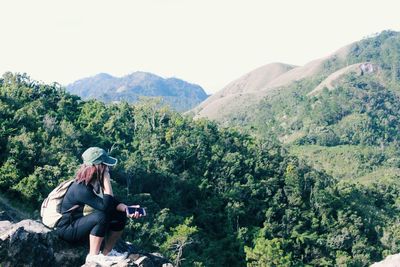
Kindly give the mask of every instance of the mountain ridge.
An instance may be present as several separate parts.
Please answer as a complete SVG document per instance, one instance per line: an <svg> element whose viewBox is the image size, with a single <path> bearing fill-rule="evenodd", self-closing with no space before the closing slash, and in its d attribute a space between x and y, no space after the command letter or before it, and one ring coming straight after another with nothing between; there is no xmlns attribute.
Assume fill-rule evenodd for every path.
<svg viewBox="0 0 400 267"><path fill-rule="evenodd" d="M344 61L354 42L341 48L329 55L309 62L303 66L297 66L278 62L265 65L255 69L249 72L237 79L231 82L222 89L201 103L191 111L195 118L206 117L210 119L220 120L230 112L234 111L235 108L242 110L253 104L262 98L268 95L273 91L297 81L317 74L324 70L324 66L329 64L334 65ZM273 79L266 79L263 84L259 84L257 89L253 89L250 80L250 87L246 90L241 92L241 95L231 94L226 94L226 92L236 91L231 87L235 87L238 84L247 84L249 81L246 81L248 77L256 76L256 79L263 81L263 78L257 76L261 75L269 77L270 73L270 69L266 67L280 64L291 68L275 76L272 75ZM211 103L218 99L218 103ZM228 99L220 99L226 97ZM265 70L262 72L259 70ZM235 102L232 101L233 98Z"/></svg>
<svg viewBox="0 0 400 267"><path fill-rule="evenodd" d="M138 71L121 77L115 77L106 73L100 73L96 75L80 79L66 86L66 90L85 99L97 99L107 103L125 101L130 103L134 103L138 101L140 97L161 97L162 101L178 111L184 111L193 107L208 97L203 88L198 85L173 77L169 78L164 78L153 73Z"/></svg>

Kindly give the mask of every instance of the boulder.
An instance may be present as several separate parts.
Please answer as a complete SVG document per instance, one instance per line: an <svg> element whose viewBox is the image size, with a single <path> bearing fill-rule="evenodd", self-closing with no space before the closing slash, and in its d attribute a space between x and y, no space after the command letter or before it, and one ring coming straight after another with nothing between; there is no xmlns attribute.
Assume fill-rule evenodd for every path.
<svg viewBox="0 0 400 267"><path fill-rule="evenodd" d="M61 266L65 267L74 266L96 267L101 265L95 264L85 264L85 258L88 251L88 244L76 245L68 243L58 238L53 232L38 221L27 219L17 223L13 223L7 220L0 221L0 266L4 267L21 266L36 266L45 267L49 266L54 267ZM168 261L159 254L155 253L147 253L139 250L127 242L119 241L115 247L116 251L126 251L130 254L127 259L112 265L114 267L136 266L147 267L173 267Z"/></svg>
<svg viewBox="0 0 400 267"><path fill-rule="evenodd" d="M400 254L393 254L395 255L390 255L388 256L383 260L379 262L372 264L371 267L399 267L400 265Z"/></svg>

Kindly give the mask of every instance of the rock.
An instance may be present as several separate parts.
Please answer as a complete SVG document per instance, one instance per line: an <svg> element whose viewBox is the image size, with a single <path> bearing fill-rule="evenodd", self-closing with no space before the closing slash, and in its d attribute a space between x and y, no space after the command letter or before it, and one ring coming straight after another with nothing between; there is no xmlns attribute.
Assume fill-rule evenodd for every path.
<svg viewBox="0 0 400 267"><path fill-rule="evenodd" d="M9 221L3 220L5 221L0 221L0 237L11 227L12 223Z"/></svg>
<svg viewBox="0 0 400 267"><path fill-rule="evenodd" d="M14 224L4 220L0 222L0 261L3 267L12 266L80 266L85 256L87 249L77 248L61 240L42 224L39 222L31 220L24 220Z"/></svg>
<svg viewBox="0 0 400 267"><path fill-rule="evenodd" d="M58 238L53 232L38 221L28 220L24 220L17 223L13 223L9 221L0 221L0 267L23 266L36 266L45 267L49 266L53 267L62 266L68 267L77 266L93 267L101 266L97 264L85 264L85 259L88 249L88 245L76 245L68 243ZM112 265L114 267L136 266L145 267L154 267L171 266L168 261L159 254L153 254L144 252L137 249L127 242L119 241L115 247L116 251L126 251L130 254L127 259Z"/></svg>
<svg viewBox="0 0 400 267"><path fill-rule="evenodd" d="M400 254L393 254L395 255L390 255L386 257L383 261L372 264L371 267L399 267L400 265Z"/></svg>
<svg viewBox="0 0 400 267"><path fill-rule="evenodd" d="M361 75L366 74L371 74L377 71L377 69L376 65L374 65L368 62L364 63L361 63L359 67L361 71Z"/></svg>

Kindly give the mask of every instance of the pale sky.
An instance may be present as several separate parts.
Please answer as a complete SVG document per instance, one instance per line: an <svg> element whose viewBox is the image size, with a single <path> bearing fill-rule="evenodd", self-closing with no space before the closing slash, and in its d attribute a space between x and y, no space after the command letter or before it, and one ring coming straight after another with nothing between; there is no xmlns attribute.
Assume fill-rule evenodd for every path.
<svg viewBox="0 0 400 267"><path fill-rule="evenodd" d="M165 77L176 77L201 86L210 94L223 88L227 83L256 68L272 62L279 62L302 65L314 59L325 56L345 45L377 32L387 29L400 31L400 1L396 0L346 0L326 1L322 0L128 0L0 0L0 75L6 71L25 72L36 80L47 82L57 82L65 85L81 78L104 72L116 76L123 76L136 71L147 71Z"/></svg>

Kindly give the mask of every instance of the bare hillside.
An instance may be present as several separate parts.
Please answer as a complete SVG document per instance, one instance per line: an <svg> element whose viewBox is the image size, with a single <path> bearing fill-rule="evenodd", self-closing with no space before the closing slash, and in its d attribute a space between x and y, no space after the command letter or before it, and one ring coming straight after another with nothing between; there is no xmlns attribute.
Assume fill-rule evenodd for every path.
<svg viewBox="0 0 400 267"><path fill-rule="evenodd" d="M247 110L246 108L255 104L273 90L281 88L299 80L316 75L325 71L325 64L329 61L344 60L349 52L351 44L340 49L329 56L312 61L303 66L298 67L281 63L274 63L263 66L244 75L238 79L230 83L222 89L207 99L194 109L192 111L196 118L205 117L210 119L221 120L225 117Z"/></svg>
<svg viewBox="0 0 400 267"><path fill-rule="evenodd" d="M196 114L200 114L204 112L203 110L206 106L209 114L206 117L215 118L217 114L213 114L215 110L215 112L219 112L219 107L221 107L235 99L237 100L240 96L244 94L258 91L264 89L265 85L277 77L290 70L294 68L295 66L285 64L281 63L271 63L256 69L244 75L238 79L230 83L221 90L217 92L213 95L208 98L193 110Z"/></svg>

